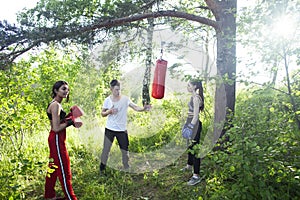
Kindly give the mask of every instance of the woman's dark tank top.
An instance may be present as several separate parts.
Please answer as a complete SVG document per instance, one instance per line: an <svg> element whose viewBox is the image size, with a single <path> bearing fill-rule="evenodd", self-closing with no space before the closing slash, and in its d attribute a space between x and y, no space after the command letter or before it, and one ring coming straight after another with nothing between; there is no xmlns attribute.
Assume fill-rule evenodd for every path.
<svg viewBox="0 0 300 200"><path fill-rule="evenodd" d="M193 111L194 113L194 105L193 100L193 96L192 96L188 104L188 111L192 113ZM198 95L196 96L200 98L200 100L202 100L201 97L199 96ZM200 103L199 107L203 106L201 104Z"/></svg>
<svg viewBox="0 0 300 200"><path fill-rule="evenodd" d="M61 110L60 115L60 120L61 120L65 119L66 115L66 112L63 110ZM48 119L51 120L52 120L52 114L47 112ZM48 106L49 107L51 103L54 103L52 102L50 103L49 103L47 108L48 110Z"/></svg>

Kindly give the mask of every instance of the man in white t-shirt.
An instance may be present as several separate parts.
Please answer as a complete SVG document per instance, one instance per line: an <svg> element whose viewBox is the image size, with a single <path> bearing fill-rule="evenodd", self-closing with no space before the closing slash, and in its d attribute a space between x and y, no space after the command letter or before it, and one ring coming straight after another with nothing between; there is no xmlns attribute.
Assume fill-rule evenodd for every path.
<svg viewBox="0 0 300 200"><path fill-rule="evenodd" d="M133 103L127 96L121 95L120 84L119 80L113 79L110 83L111 94L104 101L103 107L101 113L102 117L108 117L106 122L104 142L102 153L101 155L100 172L101 174L105 170L110 150L113 143L115 136L119 144L122 155L122 161L125 170L129 168L128 160L129 162L129 154L128 149L129 143L127 130L126 125L127 127L127 111L129 106L134 110L139 112L144 111L149 111L151 106L146 105L142 108Z"/></svg>

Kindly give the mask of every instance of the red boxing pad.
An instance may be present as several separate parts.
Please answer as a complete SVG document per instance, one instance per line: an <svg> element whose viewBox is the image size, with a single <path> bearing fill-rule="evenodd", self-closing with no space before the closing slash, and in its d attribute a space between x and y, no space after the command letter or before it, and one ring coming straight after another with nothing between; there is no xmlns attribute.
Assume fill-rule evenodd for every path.
<svg viewBox="0 0 300 200"><path fill-rule="evenodd" d="M75 118L74 121L74 127L76 128L80 128L83 124L82 120L78 117L79 118Z"/></svg>
<svg viewBox="0 0 300 200"><path fill-rule="evenodd" d="M71 110L72 114L73 117L76 118L80 117L84 115L84 113L82 109L76 105L72 106L70 110Z"/></svg>
<svg viewBox="0 0 300 200"><path fill-rule="evenodd" d="M162 59L158 59L156 63L156 66L154 74L154 79L152 85L152 97L156 99L161 99L164 97L165 85L165 79L167 67L167 61Z"/></svg>
<svg viewBox="0 0 300 200"><path fill-rule="evenodd" d="M74 127L76 128L80 128L83 124L82 120L79 118L84 115L84 112L83 111L79 106L75 105L70 108L72 115L71 113L72 117L72 121L74 122Z"/></svg>

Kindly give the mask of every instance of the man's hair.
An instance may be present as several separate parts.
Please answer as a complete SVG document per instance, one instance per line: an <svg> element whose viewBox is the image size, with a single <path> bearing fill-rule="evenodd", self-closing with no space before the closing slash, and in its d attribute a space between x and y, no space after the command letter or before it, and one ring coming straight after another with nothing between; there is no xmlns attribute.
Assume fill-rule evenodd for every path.
<svg viewBox="0 0 300 200"><path fill-rule="evenodd" d="M110 83L110 87L119 86L120 86L120 82L116 79L113 79Z"/></svg>

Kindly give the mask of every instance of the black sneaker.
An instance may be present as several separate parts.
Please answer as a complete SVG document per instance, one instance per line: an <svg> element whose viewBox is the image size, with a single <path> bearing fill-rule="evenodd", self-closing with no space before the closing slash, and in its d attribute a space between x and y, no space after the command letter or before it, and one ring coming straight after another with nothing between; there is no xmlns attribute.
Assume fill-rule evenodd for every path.
<svg viewBox="0 0 300 200"><path fill-rule="evenodd" d="M105 170L99 170L100 177L101 176L106 176L106 174Z"/></svg>

